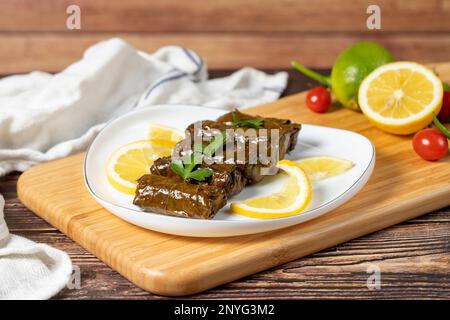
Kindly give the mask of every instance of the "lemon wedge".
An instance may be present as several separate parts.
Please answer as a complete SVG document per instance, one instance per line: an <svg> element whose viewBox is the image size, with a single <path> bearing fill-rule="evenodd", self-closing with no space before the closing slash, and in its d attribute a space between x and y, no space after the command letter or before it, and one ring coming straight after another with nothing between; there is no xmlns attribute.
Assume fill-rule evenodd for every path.
<svg viewBox="0 0 450 320"><path fill-rule="evenodd" d="M165 148L169 148L173 149L177 143L183 139L184 135L177 130L173 128L156 124L152 124L149 128L148 133L148 137L150 142L152 142L155 146L159 146Z"/></svg>
<svg viewBox="0 0 450 320"><path fill-rule="evenodd" d="M172 149L155 146L149 141L145 140L141 140L139 141L133 142L121 147L111 155L107 162L106 169L107 178L112 187L121 192L127 194L134 194L138 179L143 175L150 172L150 166L152 165L153 161L163 156L170 156Z"/></svg>
<svg viewBox="0 0 450 320"><path fill-rule="evenodd" d="M295 215L299 213L305 209L311 200L312 190L310 182L305 172L301 169L299 165L292 161L286 160L282 160L277 163L277 167L284 171L289 176L287 181L280 191L267 196L248 199L240 202L231 203L231 211L244 216L261 219L268 219L284 217Z"/></svg>
<svg viewBox="0 0 450 320"><path fill-rule="evenodd" d="M354 165L352 161L332 157L326 156L319 156L315 157L307 158L294 162L297 165L306 173L311 182L317 181L321 180L338 175L347 171L351 169Z"/></svg>
<svg viewBox="0 0 450 320"><path fill-rule="evenodd" d="M433 71L419 64L411 62L395 62L380 66L376 69L365 78L361 84L358 94L358 100L361 110L374 125L385 131L396 134L411 134L427 126L432 120L432 113L438 113L441 107L443 92L443 85L439 78L435 75Z"/></svg>

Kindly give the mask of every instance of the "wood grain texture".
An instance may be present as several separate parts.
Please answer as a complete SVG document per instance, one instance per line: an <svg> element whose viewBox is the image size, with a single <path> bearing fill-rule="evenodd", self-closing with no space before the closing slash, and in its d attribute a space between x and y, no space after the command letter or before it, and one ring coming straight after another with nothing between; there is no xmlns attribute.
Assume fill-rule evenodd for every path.
<svg viewBox="0 0 450 320"><path fill-rule="evenodd" d="M315 117L304 107L304 94L298 94L252 110L258 114L292 118L296 121L330 125L336 127L353 129L369 137L375 144L378 156L375 171L367 186L349 202L331 213L300 225L269 233L239 237L212 239L200 239L171 236L145 230L128 224L114 217L101 208L90 198L82 183L81 155L42 165L23 174L18 182L18 193L22 201L27 206L92 252L112 267L144 289L164 295L183 295L201 291L283 263L403 221L450 204L449 157L437 163L424 162L414 155L408 138L391 136L374 129L361 115L347 110L341 110ZM436 66L444 80L450 77L450 64ZM444 261L437 257L426 262L431 268L437 258L436 267ZM444 229L444 247L448 247L448 230ZM398 263L407 264L410 259L399 259Z"/></svg>
<svg viewBox="0 0 450 320"><path fill-rule="evenodd" d="M270 270L253 275L190 297L192 299L281 299L341 299L345 298L360 299L450 299L449 261L450 257L450 207L443 209L330 248L301 259L296 260ZM19 173L0 178L0 194L4 194L6 202L5 213L7 222L11 232L42 243L47 243L69 254L73 262L81 271L81 288L76 290L64 289L55 299L165 299L163 297L149 293L137 287L84 249L26 208L17 198L16 185ZM369 291L365 285L368 276L363 264L370 262L379 266L382 272L382 290ZM308 79L290 70L290 79L285 95L293 94L308 88ZM230 71L213 70L210 77L218 77L228 75Z"/></svg>
<svg viewBox="0 0 450 320"><path fill-rule="evenodd" d="M307 257L290 262L274 269L262 272L190 297L192 299L281 299L332 299L336 298L369 299L450 299L449 261L450 257L450 207L443 209L363 237L327 249ZM19 173L0 178L0 194L4 195L6 200L5 215L11 232L41 243L47 243L69 254L73 262L81 271L81 288L76 290L64 289L55 299L162 299L163 297L146 292L131 283L56 229L24 207L17 198L16 184ZM380 267L382 274L382 290L369 291L366 286L368 264L374 264Z"/></svg>
<svg viewBox="0 0 450 320"><path fill-rule="evenodd" d="M375 3L381 7L381 30L368 30L366 25L367 7L373 3L368 0L339 1L335 0L249 0L244 2L237 0L194 0L190 1L168 0L38 0L1 0L0 5L0 73L19 73L39 70L52 72L59 71L80 58L85 49L98 41L116 36L122 37L143 51L151 52L162 46L175 44L191 48L206 59L210 67L218 69L232 69L248 66L267 69L289 68L291 59L298 59L308 66L319 68L329 67L344 48L358 40L376 40L387 46L398 60L414 60L419 62L446 61L450 50L450 0L380 0ZM67 17L66 8L73 3L81 7L81 30L68 30L66 26Z"/></svg>
<svg viewBox="0 0 450 320"><path fill-rule="evenodd" d="M169 0L123 0L2 0L0 14L0 31L66 31L66 8L72 4L80 5L82 16L82 31L94 32L234 32L366 32L367 7L372 4L376 4L381 8L382 26L381 32L450 32L450 2L446 0L407 0L379 0L375 2L368 0L339 1L331 0L285 0L281 1L273 0L193 0L189 1Z"/></svg>
<svg viewBox="0 0 450 320"><path fill-rule="evenodd" d="M152 52L163 46L175 44L189 48L195 51L204 58L210 68L217 69L235 69L247 66L265 69L289 68L292 60L296 59L309 66L319 68L328 67L333 64L339 53L354 42L362 40L375 40L386 46L392 53L397 60L409 60L425 63L433 61L440 62L448 60L450 49L450 33L442 35L428 34L372 35L361 34L343 35L331 35L327 34L315 35L306 34L298 35L249 34L235 35L202 33L196 34L171 33L163 34L79 34L67 32L60 34L0 34L0 73L18 73L38 70L54 72L62 70L70 64L80 59L85 49L98 42L116 36L120 37L139 49L148 52Z"/></svg>

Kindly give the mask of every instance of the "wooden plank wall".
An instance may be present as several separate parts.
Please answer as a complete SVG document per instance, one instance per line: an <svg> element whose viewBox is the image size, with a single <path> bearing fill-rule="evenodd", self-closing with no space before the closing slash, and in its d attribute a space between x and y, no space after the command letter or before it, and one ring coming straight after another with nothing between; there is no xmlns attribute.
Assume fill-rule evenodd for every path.
<svg viewBox="0 0 450 320"><path fill-rule="evenodd" d="M267 69L288 68L291 60L295 58L312 67L330 67L340 51L353 42L364 39L379 41L388 47L398 60L413 60L425 62L450 60L450 0L335 0L123 0L0 0L0 73L15 73L33 70L58 71L77 59L88 46L98 41L115 36L122 37L138 48L147 51L152 51L163 45L177 44L193 49L204 57L211 68L226 69L250 66ZM66 9L72 3L81 7L81 30L66 30ZM372 3L381 7L381 30L368 30L366 26L367 8Z"/></svg>

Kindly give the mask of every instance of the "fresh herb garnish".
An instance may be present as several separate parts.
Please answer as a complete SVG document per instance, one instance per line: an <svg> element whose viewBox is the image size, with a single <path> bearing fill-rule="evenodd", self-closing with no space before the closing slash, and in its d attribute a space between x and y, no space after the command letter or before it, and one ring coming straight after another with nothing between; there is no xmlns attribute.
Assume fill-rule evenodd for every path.
<svg viewBox="0 0 450 320"><path fill-rule="evenodd" d="M450 86L447 82L443 82L443 87L445 91L450 91Z"/></svg>
<svg viewBox="0 0 450 320"><path fill-rule="evenodd" d="M201 153L195 152L188 157L189 161L182 161L178 160L171 163L171 169L185 180L191 179L199 181L204 181L208 177L212 175L212 170L205 168L198 168L194 170L201 162Z"/></svg>
<svg viewBox="0 0 450 320"><path fill-rule="evenodd" d="M207 168L199 168L194 171L190 173L188 177L189 179L193 179L202 182L200 181L204 181L204 180L212 175L212 170Z"/></svg>
<svg viewBox="0 0 450 320"><path fill-rule="evenodd" d="M211 157L212 157L219 148L223 145L226 140L226 133L222 132L220 135L216 136L213 140L209 145L205 147L202 145L194 145L194 152L187 157L185 161L173 161L171 165L172 170L179 175L185 180L191 179L199 181L203 181L207 178L212 175L212 171L207 168L198 168L194 170L202 161L202 153Z"/></svg>
<svg viewBox="0 0 450 320"><path fill-rule="evenodd" d="M171 169L176 173L182 177L185 178L186 174L185 175L186 170L182 161L176 160L178 161L173 161L171 164Z"/></svg>
<svg viewBox="0 0 450 320"><path fill-rule="evenodd" d="M234 128L241 127L260 128L262 128L263 124L263 120L261 119L253 119L241 120L239 116L238 116L236 112L232 112L232 123Z"/></svg>
<svg viewBox="0 0 450 320"><path fill-rule="evenodd" d="M221 133L221 134L214 137L210 144L203 149L203 153L211 157L217 152L217 150L223 146L227 138L227 134L224 132Z"/></svg>
<svg viewBox="0 0 450 320"><path fill-rule="evenodd" d="M222 147L225 142L227 138L227 136L225 132L223 132L219 135L215 136L213 140L206 146L205 146L201 144L194 144L194 149L199 151L208 156L212 157L217 151L220 147Z"/></svg>

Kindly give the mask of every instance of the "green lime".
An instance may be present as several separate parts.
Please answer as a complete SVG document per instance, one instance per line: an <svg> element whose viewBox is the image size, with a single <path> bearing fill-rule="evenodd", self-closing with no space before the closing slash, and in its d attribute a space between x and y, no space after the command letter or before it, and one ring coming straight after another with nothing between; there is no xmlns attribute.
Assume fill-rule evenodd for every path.
<svg viewBox="0 0 450 320"><path fill-rule="evenodd" d="M341 104L348 108L355 110L360 110L357 102L358 90L363 79L371 72L378 67L382 65L393 61L391 54L382 46L374 42L362 41L351 46L341 53L337 59L332 69L331 77L321 75L307 68L295 61L291 63L298 71L319 82L323 85L331 88L337 99Z"/></svg>
<svg viewBox="0 0 450 320"><path fill-rule="evenodd" d="M337 59L332 69L331 78L331 87L338 101L350 109L359 110L357 99L359 86L365 77L375 69L382 65L393 61L391 54L382 46L376 43L363 41L353 45L341 53Z"/></svg>

